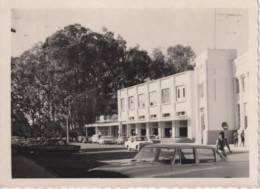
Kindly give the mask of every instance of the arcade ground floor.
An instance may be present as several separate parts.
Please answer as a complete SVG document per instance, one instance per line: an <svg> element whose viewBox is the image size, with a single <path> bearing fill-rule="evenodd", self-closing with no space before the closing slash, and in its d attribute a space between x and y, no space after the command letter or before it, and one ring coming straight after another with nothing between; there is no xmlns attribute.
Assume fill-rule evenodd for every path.
<svg viewBox="0 0 260 189"><path fill-rule="evenodd" d="M174 120L170 121L151 122L133 123L129 123L119 122L112 124L113 123L105 124L95 124L87 125L86 128L86 134L87 136L91 136L94 134L99 134L109 136L114 136L116 137L121 136L125 136L127 137L135 135L140 135L144 136L155 135L159 137L160 138L188 138L193 139L195 138L194 134L195 132L189 120Z"/></svg>

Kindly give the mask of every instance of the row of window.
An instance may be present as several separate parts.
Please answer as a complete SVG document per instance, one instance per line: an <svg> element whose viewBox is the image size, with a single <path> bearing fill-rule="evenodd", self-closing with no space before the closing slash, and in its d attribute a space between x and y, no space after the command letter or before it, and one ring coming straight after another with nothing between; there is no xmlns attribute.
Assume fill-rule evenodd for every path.
<svg viewBox="0 0 260 189"><path fill-rule="evenodd" d="M186 112L184 111L180 112L177 112L176 115L178 117L185 116L186 114ZM162 116L162 118L167 118L171 117L171 114L169 113L163 113ZM152 114L148 117L151 119L157 119L157 114ZM141 120L145 120L145 116L143 115L137 117L139 118L137 119ZM135 118L133 117L129 117L129 121L134 121Z"/></svg>
<svg viewBox="0 0 260 189"><path fill-rule="evenodd" d="M176 87L176 98L177 102L185 101L186 99L186 90L184 86L180 86ZM161 90L161 103L164 104L170 103L170 89L168 88L166 88ZM149 105L151 106L155 106L158 104L157 101L157 92L155 91L149 93ZM145 94L139 94L138 97L138 108L145 108L146 106ZM128 109L134 109L135 107L135 105L134 96L130 96L129 98L128 96ZM125 98L121 98L121 110L125 110Z"/></svg>

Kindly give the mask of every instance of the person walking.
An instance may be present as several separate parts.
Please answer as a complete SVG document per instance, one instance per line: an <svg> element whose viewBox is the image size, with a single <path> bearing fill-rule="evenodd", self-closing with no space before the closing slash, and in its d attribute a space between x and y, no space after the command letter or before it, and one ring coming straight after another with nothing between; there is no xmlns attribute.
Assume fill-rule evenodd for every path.
<svg viewBox="0 0 260 189"><path fill-rule="evenodd" d="M226 145L228 149L231 154L232 152L228 143L227 138L227 134L228 130L227 127L228 129L228 124L225 122L222 123L222 127L224 130L220 132L223 133L223 137L225 145L225 147Z"/></svg>
<svg viewBox="0 0 260 189"><path fill-rule="evenodd" d="M218 138L216 142L216 146L218 151L226 157L227 157L224 149L225 146L224 135L221 131L218 136Z"/></svg>
<svg viewBox="0 0 260 189"><path fill-rule="evenodd" d="M233 138L234 136L234 146L238 146L238 135L239 137L238 131L234 131Z"/></svg>
<svg viewBox="0 0 260 189"><path fill-rule="evenodd" d="M241 145L239 146L242 146L242 144L244 148L245 138L245 134L243 129L240 135L241 139Z"/></svg>

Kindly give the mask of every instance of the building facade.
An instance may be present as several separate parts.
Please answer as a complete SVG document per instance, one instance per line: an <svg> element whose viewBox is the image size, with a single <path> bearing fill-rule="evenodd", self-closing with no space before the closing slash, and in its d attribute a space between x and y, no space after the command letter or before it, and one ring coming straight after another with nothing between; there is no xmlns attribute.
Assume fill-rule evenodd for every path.
<svg viewBox="0 0 260 189"><path fill-rule="evenodd" d="M97 123L88 125L85 127L95 127L96 133L103 127L111 127L108 134L112 136L112 126L117 127L116 131L118 136L145 135L156 135L162 138L173 138L177 139L182 138L204 144L215 144L219 132L223 130L222 123L225 122L229 125L227 133L229 142L233 143L233 134L235 130L241 131L245 130L246 133L249 117L248 110L250 74L249 66L248 55L244 55L238 58L235 50L208 49L196 58L196 65L195 70L187 71L144 83L119 90L117 94L118 106L118 121L114 123Z"/></svg>
<svg viewBox="0 0 260 189"><path fill-rule="evenodd" d="M123 89L118 91L118 115L120 126L120 132L124 135L128 136L136 134L139 135L157 135L161 138L168 137L186 137L190 139L195 139L195 105L194 87L193 83L194 79L194 71L188 71L181 73L155 80L138 85Z"/></svg>

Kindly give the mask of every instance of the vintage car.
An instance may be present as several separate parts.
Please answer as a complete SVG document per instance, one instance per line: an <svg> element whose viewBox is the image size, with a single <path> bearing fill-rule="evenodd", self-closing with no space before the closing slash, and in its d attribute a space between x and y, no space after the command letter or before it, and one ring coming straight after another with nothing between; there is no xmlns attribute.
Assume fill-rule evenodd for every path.
<svg viewBox="0 0 260 189"><path fill-rule="evenodd" d="M100 144L115 144L116 142L114 137L112 136L101 136L100 139L98 139L97 143Z"/></svg>
<svg viewBox="0 0 260 189"><path fill-rule="evenodd" d="M244 177L249 177L249 163L241 161L230 161L218 152L216 148L211 146L186 144L153 144L143 147L142 149L130 162L124 163L116 163L99 167L89 170L89 177L116 178L140 177L145 178L155 177L162 178L197 178L206 177L221 178Z"/></svg>
<svg viewBox="0 0 260 189"><path fill-rule="evenodd" d="M38 145L42 145L43 141L39 140L32 139L34 140L28 140L24 142L19 144L18 149L17 147L18 152L27 153L29 153L29 148L30 150L31 146Z"/></svg>
<svg viewBox="0 0 260 189"><path fill-rule="evenodd" d="M149 139L147 140L153 143L160 143L160 141L158 137L159 136L153 135L149 135L147 138Z"/></svg>
<svg viewBox="0 0 260 189"><path fill-rule="evenodd" d="M38 142L36 141L32 141L23 147L22 151L31 154L67 154L76 153L80 151L80 146L78 145L71 145L67 143L65 142L67 141L56 139L49 139L44 141Z"/></svg>
<svg viewBox="0 0 260 189"><path fill-rule="evenodd" d="M150 144L152 144L152 142L148 141L147 137L145 136L132 136L130 137L129 137L128 141L125 141L125 146L129 151L134 150L140 151L143 146Z"/></svg>
<svg viewBox="0 0 260 189"><path fill-rule="evenodd" d="M94 134L91 138L91 142L93 143L97 143L99 139L100 139L102 135L98 134Z"/></svg>
<svg viewBox="0 0 260 189"><path fill-rule="evenodd" d="M117 138L116 143L122 145L126 142L124 141L127 141L127 137L125 136L121 136Z"/></svg>

